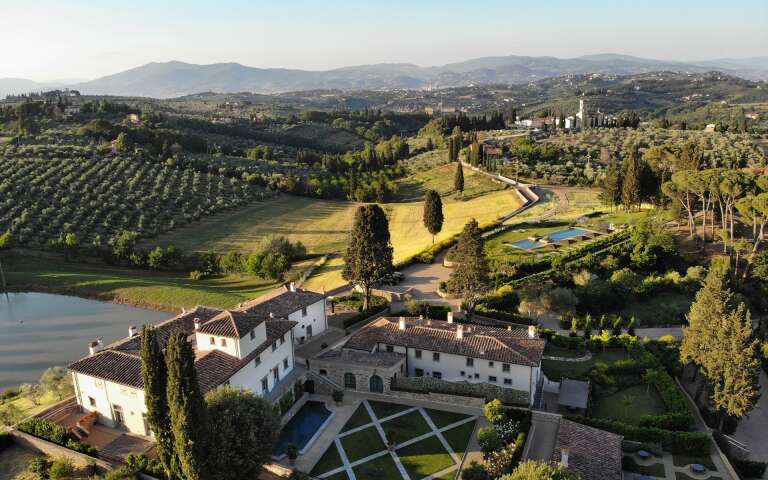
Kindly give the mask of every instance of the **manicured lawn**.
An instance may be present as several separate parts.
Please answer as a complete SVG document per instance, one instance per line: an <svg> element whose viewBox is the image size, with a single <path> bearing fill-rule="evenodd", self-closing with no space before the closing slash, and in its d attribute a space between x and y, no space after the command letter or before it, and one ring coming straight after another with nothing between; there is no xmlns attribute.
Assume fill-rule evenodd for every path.
<svg viewBox="0 0 768 480"><path fill-rule="evenodd" d="M468 418L470 415L463 414L455 412L451 412L447 411L430 409L425 409L426 412L430 417L435 425L439 428L441 428L462 420Z"/></svg>
<svg viewBox="0 0 768 480"><path fill-rule="evenodd" d="M675 476L676 480L696 480L695 478L684 473L680 472L675 472ZM721 477L711 476L706 478L708 479L706 480L722 480Z"/></svg>
<svg viewBox="0 0 768 480"><path fill-rule="evenodd" d="M7 405L13 405L20 410L25 417L34 415L44 410L50 406L60 401L60 399L55 395L51 393L45 393L40 398L37 405L33 401L28 395L22 394L12 399L0 403L0 408L1 408Z"/></svg>
<svg viewBox="0 0 768 480"><path fill-rule="evenodd" d="M428 475L433 474L453 465L454 461L444 448L436 436L433 436L398 450L396 452L404 466L411 479L420 479Z"/></svg>
<svg viewBox="0 0 768 480"><path fill-rule="evenodd" d="M400 480L402 477L391 455L386 454L382 456L370 461L357 466L353 468L356 477L360 480Z"/></svg>
<svg viewBox="0 0 768 480"><path fill-rule="evenodd" d="M585 355L584 351L580 353L578 350L564 348L552 345L548 343L545 347L544 355L548 356L552 356L568 358L579 358Z"/></svg>
<svg viewBox="0 0 768 480"><path fill-rule="evenodd" d="M593 355L592 359L587 361L575 362L548 360L543 360L542 365L543 370L548 379L552 381L559 381L563 378L580 379L586 379L591 369L597 361L601 361L610 364L616 361L628 358L627 354L622 350L608 350L605 352L599 352Z"/></svg>
<svg viewBox="0 0 768 480"><path fill-rule="evenodd" d="M126 303L175 312L198 305L225 308L230 308L243 301L255 298L280 285L275 282L247 276L226 276L203 280L192 280L186 275L155 272L144 270L69 262L51 259L38 259L30 257L4 258L3 262L9 287L21 291L45 291ZM308 266L309 261L295 265L294 271L299 271ZM293 271L288 273L288 278L294 275Z"/></svg>
<svg viewBox="0 0 768 480"><path fill-rule="evenodd" d="M710 457L694 457L683 455L674 454L673 457L673 461L674 465L679 467L686 466L692 464L700 464L705 466L708 470L713 471L717 471L717 469Z"/></svg>
<svg viewBox="0 0 768 480"><path fill-rule="evenodd" d="M340 472L325 478L324 480L349 480L349 476L347 475L346 471L342 471Z"/></svg>
<svg viewBox="0 0 768 480"><path fill-rule="evenodd" d="M397 181L398 189L397 198L402 201L422 201L426 190L436 190L445 201L446 197L455 197L460 195L454 189L454 176L457 163L449 163L438 166L425 171L419 172ZM484 175L477 173L470 169L464 167L464 197L473 197L495 191L505 189L505 184L494 180Z"/></svg>
<svg viewBox="0 0 768 480"><path fill-rule="evenodd" d="M344 426L341 432L343 432L362 426L371 422L372 421L363 403L360 404Z"/></svg>
<svg viewBox="0 0 768 480"><path fill-rule="evenodd" d="M5 480L9 480L17 478L33 478L32 474L28 476L24 474L28 462L33 458L40 456L17 446L12 446L0 453L0 479Z"/></svg>
<svg viewBox="0 0 768 480"><path fill-rule="evenodd" d="M383 450L386 448L376 428L373 426L341 438L341 443L350 462L356 461Z"/></svg>
<svg viewBox="0 0 768 480"><path fill-rule="evenodd" d="M390 441L389 435L394 435L395 443L398 444L432 431L419 411L412 412L395 418L385 422L381 426Z"/></svg>
<svg viewBox="0 0 768 480"><path fill-rule="evenodd" d="M342 466L343 462L334 441L332 442L326 451L313 468L310 475L316 476Z"/></svg>
<svg viewBox="0 0 768 480"><path fill-rule="evenodd" d="M368 401L374 413L379 420L411 408L410 406L386 402L374 401Z"/></svg>
<svg viewBox="0 0 768 480"><path fill-rule="evenodd" d="M469 422L449 430L442 433L443 436L454 451L461 459L465 455L468 445L475 427L475 422Z"/></svg>
<svg viewBox="0 0 768 480"><path fill-rule="evenodd" d="M662 463L658 463L648 466L642 466L636 463L635 459L630 456L625 456L624 458L629 460L625 460L626 466L625 471L647 475L656 476L654 477L664 478L666 474L664 465Z"/></svg>
<svg viewBox="0 0 768 480"><path fill-rule="evenodd" d="M614 419L631 424L638 424L642 415L656 415L665 413L665 406L660 396L654 388L647 389L646 385L637 385L621 390L613 395L595 398L592 401L591 415L595 417Z"/></svg>
<svg viewBox="0 0 768 480"><path fill-rule="evenodd" d="M450 472L445 474L437 479L438 480L453 480L455 479L457 474L457 470L454 470Z"/></svg>

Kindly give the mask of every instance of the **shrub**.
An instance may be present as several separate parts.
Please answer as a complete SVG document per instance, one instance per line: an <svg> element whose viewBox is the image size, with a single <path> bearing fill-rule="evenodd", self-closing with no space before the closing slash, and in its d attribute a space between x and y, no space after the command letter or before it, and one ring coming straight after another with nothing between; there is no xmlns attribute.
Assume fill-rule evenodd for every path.
<svg viewBox="0 0 768 480"><path fill-rule="evenodd" d="M485 404L484 409L484 414L488 421L495 424L500 422L505 419L505 414L504 409L502 403L499 399L495 399Z"/></svg>
<svg viewBox="0 0 768 480"><path fill-rule="evenodd" d="M97 456L97 450L93 447L82 443L71 433L62 426L52 422L35 417L32 417L19 424L17 428L21 431L44 439L78 452L93 456Z"/></svg>
<svg viewBox="0 0 768 480"><path fill-rule="evenodd" d="M297 446L293 443L289 443L286 447L286 454L289 459L289 460L293 461L297 458L299 454L299 450Z"/></svg>
<svg viewBox="0 0 768 480"><path fill-rule="evenodd" d="M43 457L34 457L28 462L27 467L28 471L36 476L41 479L45 479L49 478L49 471L51 466L51 462L47 458Z"/></svg>
<svg viewBox="0 0 768 480"><path fill-rule="evenodd" d="M73 476L75 472L75 469L71 459L65 457L54 460L50 467L49 472L49 478L52 480L61 480L66 479Z"/></svg>
<svg viewBox="0 0 768 480"><path fill-rule="evenodd" d="M766 462L747 460L731 458L730 461L733 466L742 477L757 478L761 478L765 472L768 465Z"/></svg>
<svg viewBox="0 0 768 480"><path fill-rule="evenodd" d="M206 275L204 273L197 270L194 270L189 273L190 280L201 280L205 279Z"/></svg>
<svg viewBox="0 0 768 480"><path fill-rule="evenodd" d="M129 454L126 458L126 466L136 472L140 472L161 479L166 478L164 467L158 459L150 459L144 454Z"/></svg>
<svg viewBox="0 0 768 480"><path fill-rule="evenodd" d="M483 466L477 462L473 460L468 467L467 467L462 471L461 480L490 480L489 474Z"/></svg>
<svg viewBox="0 0 768 480"><path fill-rule="evenodd" d="M484 456L487 457L491 452L496 451L504 447L504 444L498 435L495 429L491 427L483 427L478 430L477 437L478 443Z"/></svg>

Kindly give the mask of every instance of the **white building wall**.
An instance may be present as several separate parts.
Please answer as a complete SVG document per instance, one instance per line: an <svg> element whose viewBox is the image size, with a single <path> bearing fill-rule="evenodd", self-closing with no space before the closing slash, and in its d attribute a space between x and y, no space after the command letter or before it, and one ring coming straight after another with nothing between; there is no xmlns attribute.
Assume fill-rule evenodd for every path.
<svg viewBox="0 0 768 480"><path fill-rule="evenodd" d="M433 376L435 372L440 372L442 380L454 381L485 382L501 387L530 392L532 403L541 368L513 364L509 364L509 372L504 371L504 363L485 359L473 358L473 366L467 366L467 357L439 352L439 361L433 361L433 351L421 350L421 358L416 358L416 348L407 348L407 356L408 376L416 376L416 369L422 369L424 376ZM406 353L405 347L393 346L392 350L397 353ZM379 344L377 348L381 351L387 351L387 344ZM511 381L511 383L505 383L505 379ZM490 378L495 376L495 381Z"/></svg>
<svg viewBox="0 0 768 480"><path fill-rule="evenodd" d="M242 358L240 355L239 343L237 339L197 332L195 335L196 347L198 351L202 351L219 350L237 358Z"/></svg>
<svg viewBox="0 0 768 480"><path fill-rule="evenodd" d="M77 400L85 412L96 411L99 415L98 422L111 427L120 427L116 422L115 407L120 407L123 415L124 427L132 433L140 435L147 435L143 416L146 410L143 390L137 389L79 373L72 372ZM95 403L95 407L91 402L91 398Z"/></svg>
<svg viewBox="0 0 768 480"><path fill-rule="evenodd" d="M280 340L277 341L277 349L273 351L271 345L264 350L260 355L260 362L257 366L253 360L250 364L243 367L230 378L230 385L245 388L259 395L263 395L267 393L262 389L262 379L267 376L268 384L268 392L274 388L276 383L273 372L276 367L278 370L279 378L278 382L288 375L294 366L294 360L291 333L290 331L285 333L285 341L281 344ZM285 368L284 361L287 357L288 361L288 369Z"/></svg>
<svg viewBox="0 0 768 480"><path fill-rule="evenodd" d="M327 327L327 322L325 304L325 298L307 307L305 315L301 309L288 315L288 319L299 323L293 329L297 344L301 344L309 340L310 337L308 328L311 327L311 336L315 336L325 331Z"/></svg>
<svg viewBox="0 0 768 480"><path fill-rule="evenodd" d="M238 345L240 356L239 358L245 358L255 349L264 343L267 339L266 326L266 322L262 322L253 329L253 339L251 339L251 332L247 333L243 338L239 339L239 345Z"/></svg>

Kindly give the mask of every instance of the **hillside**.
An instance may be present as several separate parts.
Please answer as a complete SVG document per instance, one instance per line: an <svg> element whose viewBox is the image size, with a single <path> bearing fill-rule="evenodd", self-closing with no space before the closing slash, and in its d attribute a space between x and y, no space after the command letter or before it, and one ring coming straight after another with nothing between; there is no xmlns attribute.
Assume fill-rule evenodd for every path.
<svg viewBox="0 0 768 480"><path fill-rule="evenodd" d="M364 90L420 89L495 84L521 84L546 78L593 73L609 75L628 75L664 70L697 73L715 70L753 80L768 79L768 62L762 57L751 59L721 59L698 62L665 61L612 54L603 54L570 58L515 56L517 55L485 57L439 66L424 67L405 63L397 63L354 66L322 71L276 68L257 68L234 63L223 63L200 65L175 61L150 63L90 81L72 85L83 93L168 98L203 92L239 92L272 93L319 89ZM37 83L26 81L26 85L6 79L0 79L0 96L18 92L20 88L37 89Z"/></svg>

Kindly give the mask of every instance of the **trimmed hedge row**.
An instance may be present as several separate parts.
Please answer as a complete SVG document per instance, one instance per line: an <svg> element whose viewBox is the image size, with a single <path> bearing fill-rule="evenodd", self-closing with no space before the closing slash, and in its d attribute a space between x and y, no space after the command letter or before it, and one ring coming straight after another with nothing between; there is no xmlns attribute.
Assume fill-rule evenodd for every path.
<svg viewBox="0 0 768 480"><path fill-rule="evenodd" d="M711 451L711 439L707 434L698 432L685 432L649 427L635 427L622 422L605 419L579 416L567 416L570 420L590 426L622 435L628 440L647 443L656 443L661 445L664 450L674 454L681 454L695 456L709 455Z"/></svg>
<svg viewBox="0 0 768 480"><path fill-rule="evenodd" d="M725 440L720 432L714 430L713 436L718 445L733 466L737 471L741 477L762 478L768 466L768 463L764 462L742 459L733 455L730 444Z"/></svg>
<svg viewBox="0 0 768 480"><path fill-rule="evenodd" d="M78 452L95 457L98 453L97 449L81 442L74 435L61 425L35 417L31 417L21 423L17 426L18 430L29 434L52 442Z"/></svg>

